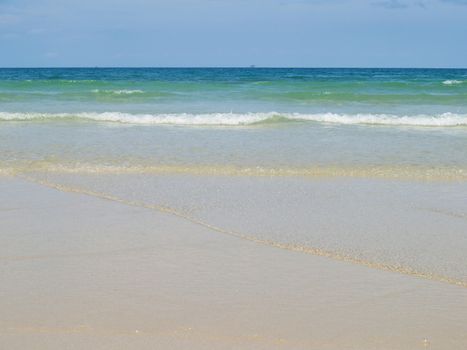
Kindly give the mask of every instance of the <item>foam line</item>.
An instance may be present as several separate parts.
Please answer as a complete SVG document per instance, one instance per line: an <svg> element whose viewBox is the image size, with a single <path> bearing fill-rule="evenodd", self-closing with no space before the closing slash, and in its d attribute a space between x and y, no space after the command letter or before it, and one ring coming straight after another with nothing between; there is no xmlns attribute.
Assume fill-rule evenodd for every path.
<svg viewBox="0 0 467 350"><path fill-rule="evenodd" d="M350 125L379 125L402 126L441 127L467 127L467 114L445 113L429 115L428 114L412 115L377 114L353 114L319 113L313 114L268 112L262 113L219 113L197 114L185 113L163 114L134 114L118 112L88 113L18 113L0 112L0 121L12 121L31 122L35 121L50 122L58 121L65 122L91 121L91 122L132 124L137 125L173 125L196 126L237 126L256 125L276 123L284 123L296 121Z"/></svg>
<svg viewBox="0 0 467 350"><path fill-rule="evenodd" d="M397 273L414 277L455 285L460 287L467 288L467 281L429 272L420 271L408 266L382 263L363 259L335 251L327 250L316 247L291 244L269 240L261 239L252 235L234 231L213 225L209 223L188 215L168 206L151 204L139 201L130 201L110 194L72 187L65 186L25 175L19 176L26 180L64 192L86 195L123 204L125 205L155 210L164 213L170 214L217 232L266 246L323 257L338 261L346 262L379 270Z"/></svg>

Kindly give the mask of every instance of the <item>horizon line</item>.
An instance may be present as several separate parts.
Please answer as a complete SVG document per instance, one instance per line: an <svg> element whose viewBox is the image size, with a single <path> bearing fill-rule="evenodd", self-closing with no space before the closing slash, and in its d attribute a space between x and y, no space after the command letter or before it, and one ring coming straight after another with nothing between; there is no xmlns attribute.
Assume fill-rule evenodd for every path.
<svg viewBox="0 0 467 350"><path fill-rule="evenodd" d="M364 66L262 66L253 65L249 66L10 66L0 67L0 69L446 69L444 70L455 69L465 70L467 67L423 67L391 66L381 66L383 67L371 66L366 67Z"/></svg>

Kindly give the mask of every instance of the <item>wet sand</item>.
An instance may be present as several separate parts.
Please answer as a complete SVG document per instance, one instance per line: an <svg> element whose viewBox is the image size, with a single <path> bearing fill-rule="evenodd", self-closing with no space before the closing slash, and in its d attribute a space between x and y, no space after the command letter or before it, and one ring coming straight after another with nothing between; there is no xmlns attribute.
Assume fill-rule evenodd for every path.
<svg viewBox="0 0 467 350"><path fill-rule="evenodd" d="M62 192L20 179L3 177L0 181L0 347L7 349L319 349L465 349L467 345L467 288L369 268L331 259L274 248L222 234L172 215L80 194Z"/></svg>

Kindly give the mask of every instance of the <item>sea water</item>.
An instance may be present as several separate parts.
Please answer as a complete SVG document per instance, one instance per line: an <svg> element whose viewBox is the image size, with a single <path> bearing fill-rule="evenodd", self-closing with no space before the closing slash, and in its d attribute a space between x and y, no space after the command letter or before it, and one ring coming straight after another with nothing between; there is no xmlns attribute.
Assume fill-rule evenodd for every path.
<svg viewBox="0 0 467 350"><path fill-rule="evenodd" d="M153 68L64 68L60 69L0 69L0 175L21 177L63 190L78 192L167 212L212 228L213 232L228 234L278 248L308 253L467 287L467 69L310 69L208 68L159 69Z"/></svg>

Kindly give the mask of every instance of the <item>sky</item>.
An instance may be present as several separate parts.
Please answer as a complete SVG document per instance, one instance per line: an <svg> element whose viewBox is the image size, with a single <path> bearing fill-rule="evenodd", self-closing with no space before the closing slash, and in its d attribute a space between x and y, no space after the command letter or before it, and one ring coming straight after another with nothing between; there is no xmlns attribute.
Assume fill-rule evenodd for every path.
<svg viewBox="0 0 467 350"><path fill-rule="evenodd" d="M0 67L79 67L83 66L168 67L228 66L307 67L467 67L467 0L151 0L0 0Z"/></svg>

